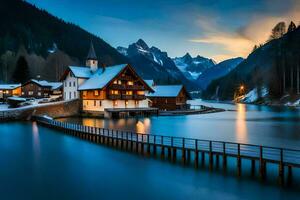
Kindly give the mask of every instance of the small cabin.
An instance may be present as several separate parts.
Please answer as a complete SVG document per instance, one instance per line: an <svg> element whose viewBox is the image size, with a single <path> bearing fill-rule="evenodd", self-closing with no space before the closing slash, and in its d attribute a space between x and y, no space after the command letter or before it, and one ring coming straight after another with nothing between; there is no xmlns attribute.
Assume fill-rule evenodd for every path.
<svg viewBox="0 0 300 200"><path fill-rule="evenodd" d="M1 84L0 87L0 101L4 101L9 97L16 96L20 96L21 94L21 84Z"/></svg>
<svg viewBox="0 0 300 200"><path fill-rule="evenodd" d="M151 100L150 105L152 107L157 108L160 110L181 110L188 109L189 105L187 104L187 100L191 100L191 98L189 94L183 85L157 85L153 88L155 92L147 95L147 97Z"/></svg>
<svg viewBox="0 0 300 200"><path fill-rule="evenodd" d="M38 80L32 79L22 85L22 91L21 95L22 97L31 98L31 97L36 99L43 98L57 97L62 96L62 83L60 82L50 82L43 80Z"/></svg>

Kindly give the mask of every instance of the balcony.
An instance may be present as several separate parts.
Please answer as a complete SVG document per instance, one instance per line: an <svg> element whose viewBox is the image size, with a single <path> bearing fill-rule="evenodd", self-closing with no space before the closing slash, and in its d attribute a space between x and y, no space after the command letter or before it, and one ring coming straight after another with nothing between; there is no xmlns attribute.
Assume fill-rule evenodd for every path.
<svg viewBox="0 0 300 200"><path fill-rule="evenodd" d="M133 99L133 95L129 95L123 94L122 97L123 100L132 100Z"/></svg>
<svg viewBox="0 0 300 200"><path fill-rule="evenodd" d="M130 76L125 76L127 75L123 76L120 76L119 79L122 80L130 81L134 79Z"/></svg>
<svg viewBox="0 0 300 200"><path fill-rule="evenodd" d="M110 89L117 90L143 90L145 89L144 86L140 85L126 85L112 84L110 87Z"/></svg>
<svg viewBox="0 0 300 200"><path fill-rule="evenodd" d="M142 100L146 99L145 95L139 95L135 94L134 97L135 100Z"/></svg>
<svg viewBox="0 0 300 200"><path fill-rule="evenodd" d="M121 95L119 94L109 94L108 97L108 99L115 100L121 99Z"/></svg>

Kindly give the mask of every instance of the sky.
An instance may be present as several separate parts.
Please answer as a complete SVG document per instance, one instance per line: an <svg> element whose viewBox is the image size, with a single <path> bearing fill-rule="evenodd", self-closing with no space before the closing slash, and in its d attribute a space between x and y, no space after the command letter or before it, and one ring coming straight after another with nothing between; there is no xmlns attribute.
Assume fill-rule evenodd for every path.
<svg viewBox="0 0 300 200"><path fill-rule="evenodd" d="M272 29L278 22L283 21L289 24L292 19L298 25L300 21L300 0L26 0L38 7L46 10L52 14L69 22L75 23L88 31L93 33L103 39L114 47L121 46L125 47L141 38L150 46L155 46L168 53L169 57L178 57L183 55L188 52L194 56L199 55L211 58L218 62L229 58L241 56L246 57L251 51L254 45L264 43L268 38Z"/></svg>

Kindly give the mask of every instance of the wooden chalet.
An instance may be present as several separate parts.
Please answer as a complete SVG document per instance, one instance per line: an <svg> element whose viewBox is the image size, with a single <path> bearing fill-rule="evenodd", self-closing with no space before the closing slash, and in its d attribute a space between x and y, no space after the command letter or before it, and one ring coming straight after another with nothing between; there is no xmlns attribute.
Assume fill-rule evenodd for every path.
<svg viewBox="0 0 300 200"><path fill-rule="evenodd" d="M62 83L60 82L50 82L43 80L38 80L32 79L22 85L22 91L21 96L27 98L34 98L38 99L41 98L45 98L56 97L57 98L62 95Z"/></svg>
<svg viewBox="0 0 300 200"><path fill-rule="evenodd" d="M16 96L20 96L21 94L21 84L1 84L0 87L0 101L4 101L9 97Z"/></svg>
<svg viewBox="0 0 300 200"><path fill-rule="evenodd" d="M153 88L155 92L147 95L147 97L151 100L150 105L152 107L157 108L160 110L177 110L188 109L189 105L187 104L187 100L191 100L191 98L189 94L183 85L158 85Z"/></svg>
<svg viewBox="0 0 300 200"><path fill-rule="evenodd" d="M147 92L153 92L153 90L136 72L129 64L123 64L98 68L98 62L94 50L92 43L86 61L86 66L82 67L76 66L69 66L62 77L64 92L64 100L77 99L79 98L82 102L82 111L89 113L103 113L108 110L113 111L113 109L120 111L137 110L141 108L145 109L149 107L149 101L146 97Z"/></svg>

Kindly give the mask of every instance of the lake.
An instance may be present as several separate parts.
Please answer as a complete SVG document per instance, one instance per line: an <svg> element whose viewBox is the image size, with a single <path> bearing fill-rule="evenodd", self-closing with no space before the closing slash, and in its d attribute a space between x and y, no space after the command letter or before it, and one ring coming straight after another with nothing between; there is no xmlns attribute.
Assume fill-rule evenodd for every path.
<svg viewBox="0 0 300 200"><path fill-rule="evenodd" d="M300 149L300 109L283 107L258 106L242 104L232 104L218 103L202 102L198 100L190 102L193 104L203 104L208 106L212 106L225 109L229 111L219 113L179 116L155 116L144 118L113 119L78 118L67 118L59 120L74 123L78 123L89 126L93 126L105 128L132 131L142 133L186 137L201 139L217 140L233 142L247 143L274 146Z"/></svg>
<svg viewBox="0 0 300 200"><path fill-rule="evenodd" d="M63 134L58 131L40 126L33 122L9 122L0 124L0 185L1 199L146 199L222 199L226 200L245 199L298 199L300 194L300 169L293 170L294 184L290 189L277 186L278 165L268 165L268 180L264 183L260 182L256 174L256 178L250 175L250 165L249 161L243 161L242 177L237 179L235 170L236 160L228 158L228 171L224 174L222 169L214 169L213 173L206 168L195 169L190 166L184 166L153 158L147 158L140 155L122 151L96 144ZM93 126L134 131L143 133L190 137L194 138L231 141L295 148L300 149L300 135L299 110L287 108L245 105L241 104L236 105L193 101L194 105L201 103L210 106L220 107L230 110L222 113L168 117L152 117L146 118L110 120L87 118L67 118L59 120Z"/></svg>

